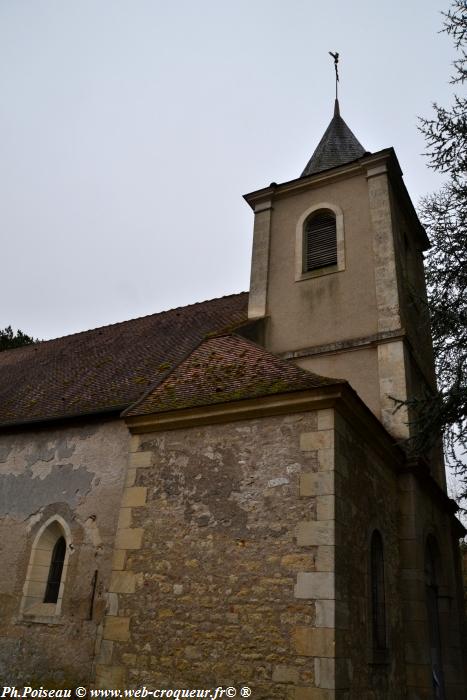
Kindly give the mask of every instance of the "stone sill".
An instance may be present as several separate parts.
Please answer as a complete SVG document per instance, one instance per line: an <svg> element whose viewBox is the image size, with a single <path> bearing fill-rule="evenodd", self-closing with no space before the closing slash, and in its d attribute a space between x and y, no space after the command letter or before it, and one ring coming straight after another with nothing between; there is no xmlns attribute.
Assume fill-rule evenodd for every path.
<svg viewBox="0 0 467 700"><path fill-rule="evenodd" d="M339 266L338 264L331 265L319 268L306 272L302 272L300 276L297 276L295 281L298 282L319 277L330 274L336 273L341 271L345 268Z"/></svg>
<svg viewBox="0 0 467 700"><path fill-rule="evenodd" d="M65 624L64 620L60 618L56 611L57 607L55 604L43 604L37 604L22 612L17 621L19 623L32 623L52 625L61 625Z"/></svg>

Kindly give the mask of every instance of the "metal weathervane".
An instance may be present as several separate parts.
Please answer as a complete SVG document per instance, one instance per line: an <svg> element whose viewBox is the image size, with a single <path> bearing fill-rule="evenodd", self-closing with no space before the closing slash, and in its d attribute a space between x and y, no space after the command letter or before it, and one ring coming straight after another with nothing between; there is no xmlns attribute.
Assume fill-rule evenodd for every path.
<svg viewBox="0 0 467 700"><path fill-rule="evenodd" d="M328 52L334 60L335 73L336 77L336 101L338 98L338 88L339 76L338 71L339 53L337 52L334 53L330 51Z"/></svg>

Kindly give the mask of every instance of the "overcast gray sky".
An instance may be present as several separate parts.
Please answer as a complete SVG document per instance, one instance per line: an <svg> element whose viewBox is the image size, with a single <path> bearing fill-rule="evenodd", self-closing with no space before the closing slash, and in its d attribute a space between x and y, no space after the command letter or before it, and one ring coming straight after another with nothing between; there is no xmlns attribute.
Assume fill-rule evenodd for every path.
<svg viewBox="0 0 467 700"><path fill-rule="evenodd" d="M362 0L317 2L313 0L182 0L0 0L0 219L2 242L0 328L9 325L44 339L248 289L253 216L241 195L256 188L298 177L332 116L334 83L331 50L341 52L340 104L342 116L368 151L395 146L413 201L440 185L439 177L427 170L422 136L416 131L417 115L431 115L431 102L449 103L453 90L448 84L454 52L450 39L439 32L445 0Z"/></svg>

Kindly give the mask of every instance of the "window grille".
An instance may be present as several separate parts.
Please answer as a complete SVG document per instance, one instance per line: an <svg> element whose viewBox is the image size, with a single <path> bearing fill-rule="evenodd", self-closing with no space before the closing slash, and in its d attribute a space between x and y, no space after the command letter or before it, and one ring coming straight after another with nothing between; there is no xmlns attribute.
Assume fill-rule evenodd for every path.
<svg viewBox="0 0 467 700"><path fill-rule="evenodd" d="M303 271L308 272L315 269L337 264L337 252L336 219L334 213L328 210L321 210L312 214L305 222L304 239Z"/></svg>

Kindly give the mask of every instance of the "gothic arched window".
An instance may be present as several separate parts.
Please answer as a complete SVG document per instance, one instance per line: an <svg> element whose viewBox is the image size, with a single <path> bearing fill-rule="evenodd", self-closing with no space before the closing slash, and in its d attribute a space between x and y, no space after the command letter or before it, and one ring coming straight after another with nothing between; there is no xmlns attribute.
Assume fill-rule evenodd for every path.
<svg viewBox="0 0 467 700"><path fill-rule="evenodd" d="M22 615L48 619L52 616L60 615L63 597L65 579L67 573L71 539L71 533L67 524L59 515L50 518L39 530L32 545L31 555L25 581L20 611Z"/></svg>
<svg viewBox="0 0 467 700"><path fill-rule="evenodd" d="M383 650L387 648L386 614L385 593L384 558L384 550L382 537L379 531L375 530L372 534L371 541L370 564L371 590L371 608L372 630L372 645L374 650Z"/></svg>
<svg viewBox="0 0 467 700"><path fill-rule="evenodd" d="M325 209L321 209L314 212L306 219L304 227L303 244L303 272L309 272L316 269L333 265L337 265L337 248L336 217L333 211Z"/></svg>

